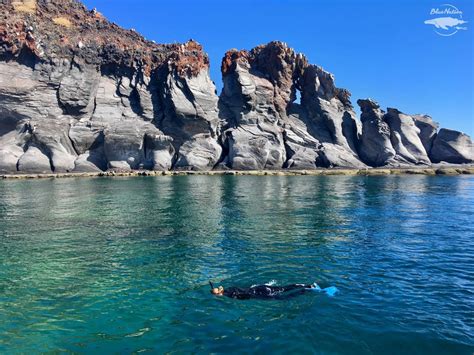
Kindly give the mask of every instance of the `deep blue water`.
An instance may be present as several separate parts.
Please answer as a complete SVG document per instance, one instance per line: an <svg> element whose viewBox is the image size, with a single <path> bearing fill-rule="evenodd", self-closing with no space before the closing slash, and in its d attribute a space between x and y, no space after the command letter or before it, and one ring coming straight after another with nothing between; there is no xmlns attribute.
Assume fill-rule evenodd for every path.
<svg viewBox="0 0 474 355"><path fill-rule="evenodd" d="M62 179L20 181L0 180L0 353L63 352L98 353L125 353L146 351L158 353L208 352L337 353L389 353L473 354L474 347L474 178L467 176L448 177L432 176L347 177L343 176L179 176L172 177ZM336 285L340 291L335 297L312 293L281 301L240 301L209 295L208 279L227 285L243 286L275 280L279 284L316 281L322 286Z"/></svg>

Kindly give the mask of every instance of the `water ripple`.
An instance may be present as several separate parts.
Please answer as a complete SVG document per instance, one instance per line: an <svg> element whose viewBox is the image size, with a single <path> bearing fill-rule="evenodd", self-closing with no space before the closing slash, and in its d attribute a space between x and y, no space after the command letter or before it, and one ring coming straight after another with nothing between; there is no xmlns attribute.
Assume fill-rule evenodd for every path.
<svg viewBox="0 0 474 355"><path fill-rule="evenodd" d="M263 177L241 176L184 176L180 177L96 179L58 179L31 181L0 181L0 352L105 352L109 353L142 352L177 353L190 352L259 351L325 353L472 353L474 349L474 217L474 178L467 177L390 176L386 177L302 176ZM333 299L320 294L309 294L283 301L238 301L210 297L208 279L230 285L246 286L258 283L318 282L322 286L336 285L341 292Z"/></svg>

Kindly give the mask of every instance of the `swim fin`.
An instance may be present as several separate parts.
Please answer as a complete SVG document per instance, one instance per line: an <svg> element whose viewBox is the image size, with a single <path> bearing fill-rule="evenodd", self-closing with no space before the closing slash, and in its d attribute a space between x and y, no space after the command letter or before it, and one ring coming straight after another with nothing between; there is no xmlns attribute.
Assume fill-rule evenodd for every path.
<svg viewBox="0 0 474 355"><path fill-rule="evenodd" d="M335 295L338 291L337 287L333 286L332 286L322 289L320 287L317 283L313 283L314 287L310 290L312 290L316 292L323 292L327 294L327 295L331 297Z"/></svg>
<svg viewBox="0 0 474 355"><path fill-rule="evenodd" d="M327 295L331 297L335 295L339 290L335 286L331 286L331 287L324 288L322 291L326 293Z"/></svg>

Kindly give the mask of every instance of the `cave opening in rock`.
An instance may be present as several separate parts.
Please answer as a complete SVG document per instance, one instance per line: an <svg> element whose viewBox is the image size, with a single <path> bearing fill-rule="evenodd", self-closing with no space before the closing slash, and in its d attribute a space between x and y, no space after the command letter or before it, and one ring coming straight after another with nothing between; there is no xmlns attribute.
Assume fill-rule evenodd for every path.
<svg viewBox="0 0 474 355"><path fill-rule="evenodd" d="M300 104L301 104L301 92L296 86L295 88L295 100L294 98L293 103Z"/></svg>

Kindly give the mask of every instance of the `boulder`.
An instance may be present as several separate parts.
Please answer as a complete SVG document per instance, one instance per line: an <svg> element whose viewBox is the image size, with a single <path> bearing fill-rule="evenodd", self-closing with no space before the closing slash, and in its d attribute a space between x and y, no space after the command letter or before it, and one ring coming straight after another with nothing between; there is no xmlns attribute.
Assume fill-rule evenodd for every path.
<svg viewBox="0 0 474 355"><path fill-rule="evenodd" d="M24 153L22 148L15 145L11 145L7 146L3 146L0 150L0 172L5 173L12 173L17 171L17 164L20 157Z"/></svg>
<svg viewBox="0 0 474 355"><path fill-rule="evenodd" d="M180 147L177 161L175 165L175 169L192 170L210 170L214 167L221 157L222 149L221 145L216 140L209 136L203 135L195 135L192 140L187 141Z"/></svg>
<svg viewBox="0 0 474 355"><path fill-rule="evenodd" d="M90 152L88 151L80 155L79 155L75 161L75 165L74 172L96 172L105 171L107 167L107 163L104 159L103 154L97 154L97 152Z"/></svg>
<svg viewBox="0 0 474 355"><path fill-rule="evenodd" d="M104 139L104 134L103 132L106 125L92 121L87 121L85 122L79 122L76 124L72 125L69 131L69 136L75 149L78 154L82 154L86 152L94 149L103 145Z"/></svg>
<svg viewBox="0 0 474 355"><path fill-rule="evenodd" d="M405 114L394 108L388 108L387 113L384 117L384 119L390 127L390 134L392 145L397 155L409 163L416 164L430 164L427 151L421 140L421 130L417 127L416 122L413 117Z"/></svg>
<svg viewBox="0 0 474 355"><path fill-rule="evenodd" d="M474 147L471 138L467 135L461 132L442 128L435 137L431 151L431 158L434 163L443 162L458 164L470 163L474 162Z"/></svg>
<svg viewBox="0 0 474 355"><path fill-rule="evenodd" d="M0 172L5 173L17 172L17 163L20 156L24 154L23 148L25 141L29 137L29 133L22 133L24 127L20 124L17 124L16 120L9 120L6 118L0 121Z"/></svg>
<svg viewBox="0 0 474 355"><path fill-rule="evenodd" d="M43 119L41 120L31 120L29 123L31 131L31 137L30 141L36 146L41 147L42 151L49 157L51 163L51 167L54 172L69 172L73 170L75 166L74 162L76 161L77 155L70 140L68 135L69 129L69 124L66 120L52 119Z"/></svg>
<svg viewBox="0 0 474 355"><path fill-rule="evenodd" d="M148 169L158 171L166 171L171 169L175 158L175 149L172 143L173 139L170 137L157 132L153 133L148 132L145 139L146 149L146 162L145 167Z"/></svg>
<svg viewBox="0 0 474 355"><path fill-rule="evenodd" d="M51 173L52 171L51 165L50 161L48 157L40 148L33 146L29 146L24 154L19 158L17 166L19 172L26 173Z"/></svg>

